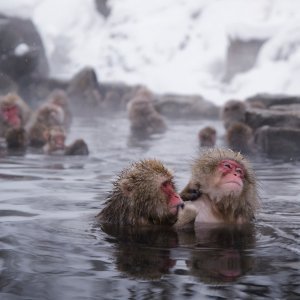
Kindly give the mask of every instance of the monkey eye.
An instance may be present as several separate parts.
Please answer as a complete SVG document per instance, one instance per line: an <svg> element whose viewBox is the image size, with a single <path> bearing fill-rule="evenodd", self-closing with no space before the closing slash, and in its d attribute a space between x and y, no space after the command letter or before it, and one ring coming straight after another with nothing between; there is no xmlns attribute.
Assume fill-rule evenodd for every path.
<svg viewBox="0 0 300 300"><path fill-rule="evenodd" d="M165 181L162 183L162 187L166 188L171 185L173 187L172 183L171 182L167 180L168 181Z"/></svg>
<svg viewBox="0 0 300 300"><path fill-rule="evenodd" d="M237 173L243 176L244 174L243 170L240 168L238 166L235 170Z"/></svg>
<svg viewBox="0 0 300 300"><path fill-rule="evenodd" d="M232 165L230 163L226 162L224 162L223 165L224 167L231 170L232 169Z"/></svg>

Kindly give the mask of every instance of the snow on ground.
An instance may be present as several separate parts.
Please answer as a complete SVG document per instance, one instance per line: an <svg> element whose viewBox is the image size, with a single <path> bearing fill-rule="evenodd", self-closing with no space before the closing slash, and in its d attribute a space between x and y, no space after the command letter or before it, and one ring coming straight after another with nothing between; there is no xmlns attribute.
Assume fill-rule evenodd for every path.
<svg viewBox="0 0 300 300"><path fill-rule="evenodd" d="M298 81L300 71L300 0L254 0L250 1L232 0L153 0L149 1L131 0L109 0L112 12L108 19L104 19L95 9L94 0L11 0L0 2L0 12L31 18L41 33L52 69L52 76L64 78L69 77L86 65L94 67L101 81L122 81L130 84L143 83L156 92L171 92L202 95L220 105L231 97L242 98L260 92L287 93L300 94L300 85ZM226 72L228 47L232 39L251 40L266 40L259 52L254 66L246 72L237 74L228 82L223 81Z"/></svg>

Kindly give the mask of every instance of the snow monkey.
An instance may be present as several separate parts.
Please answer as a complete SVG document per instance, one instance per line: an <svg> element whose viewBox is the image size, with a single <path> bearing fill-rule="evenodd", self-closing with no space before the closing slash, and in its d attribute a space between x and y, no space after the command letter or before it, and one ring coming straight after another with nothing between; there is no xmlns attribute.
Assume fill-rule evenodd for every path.
<svg viewBox="0 0 300 300"><path fill-rule="evenodd" d="M259 205L259 200L255 176L254 172L249 162L241 154L228 149L216 149L207 150L196 160L192 166L192 173L190 181L181 193L182 200L191 202L197 208L198 212L195 223L222 223L241 224L249 222L254 219L255 213Z"/></svg>
<svg viewBox="0 0 300 300"><path fill-rule="evenodd" d="M6 132L9 128L19 128L24 127L29 120L31 113L30 109L23 99L22 99L15 93L10 93L4 96L1 96L0 101L0 136L5 136Z"/></svg>
<svg viewBox="0 0 300 300"><path fill-rule="evenodd" d="M217 134L216 129L210 126L208 126L201 129L198 134L199 143L201 147L214 147L216 143L216 138Z"/></svg>
<svg viewBox="0 0 300 300"><path fill-rule="evenodd" d="M166 225L170 226L174 225L179 227L195 219L196 215L196 210L192 207L193 209L185 208L182 200L176 191L171 172L158 160L154 159L147 159L135 163L122 171L117 179L113 184L114 188L108 196L103 209L97 216L98 220L103 223L109 223L119 225Z"/></svg>

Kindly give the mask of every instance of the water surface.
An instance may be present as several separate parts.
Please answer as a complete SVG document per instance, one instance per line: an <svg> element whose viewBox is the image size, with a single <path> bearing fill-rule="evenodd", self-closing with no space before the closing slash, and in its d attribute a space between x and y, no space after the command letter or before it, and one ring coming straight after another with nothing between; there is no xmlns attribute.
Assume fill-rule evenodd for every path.
<svg viewBox="0 0 300 300"><path fill-rule="evenodd" d="M143 141L135 140L130 136L129 125L125 115L109 117L75 119L68 141L82 136L89 145L90 153L89 157L69 157L47 156L28 153L24 156L8 156L0 158L0 299L7 299L202 299L300 299L300 163L289 160L275 160L260 158L252 159L259 180L262 205L256 223L250 226L217 228L204 226L194 231L174 232L166 229L136 230L125 228L120 232L112 228L100 228L94 218L101 208L115 175L128 164L142 158L159 158L175 172L176 183L179 190L187 183L191 161L198 153L197 131L203 126L211 124L216 126L221 136L223 131L221 123L204 120L200 121L168 121L169 130L165 133ZM218 143L223 144L220 136Z"/></svg>

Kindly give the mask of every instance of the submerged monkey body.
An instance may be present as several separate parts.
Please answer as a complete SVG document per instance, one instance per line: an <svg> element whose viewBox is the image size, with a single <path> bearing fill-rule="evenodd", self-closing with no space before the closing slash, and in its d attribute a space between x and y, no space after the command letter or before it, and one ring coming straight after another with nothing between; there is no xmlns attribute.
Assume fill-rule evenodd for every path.
<svg viewBox="0 0 300 300"><path fill-rule="evenodd" d="M192 167L192 175L190 181L181 193L182 200L189 201L197 210L197 216L195 220L196 223L225 223L240 224L250 222L254 219L256 211L259 206L259 200L254 172L249 162L240 153L225 149L209 149L198 159L194 163Z"/></svg>

